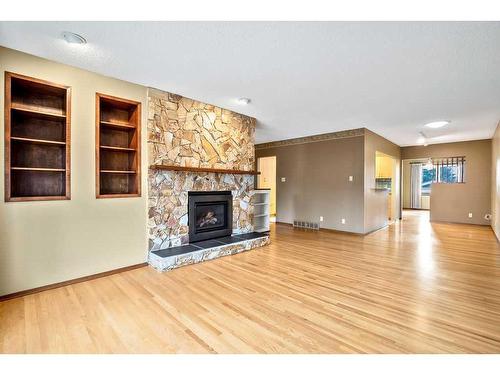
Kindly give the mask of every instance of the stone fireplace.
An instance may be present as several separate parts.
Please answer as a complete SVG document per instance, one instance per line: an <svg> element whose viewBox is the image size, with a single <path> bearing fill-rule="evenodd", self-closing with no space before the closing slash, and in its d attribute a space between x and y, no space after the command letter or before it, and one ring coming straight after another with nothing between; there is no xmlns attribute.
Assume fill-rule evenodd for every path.
<svg viewBox="0 0 500 375"><path fill-rule="evenodd" d="M251 172L254 168L255 155L254 146L255 119L218 107L173 94L149 88L148 99L148 155L151 166L148 173L149 188L148 197L149 263L159 270L173 269L181 265L252 249L268 242L270 237L253 234L253 212L252 195L254 187L254 177ZM192 203L204 196L211 198L224 192L226 204L200 206L198 212ZM166 170L158 167L178 167L182 170ZM164 260L167 255L176 253L175 259ZM225 201L219 196L217 202Z"/></svg>
<svg viewBox="0 0 500 375"><path fill-rule="evenodd" d="M189 238L189 243L193 243L204 240L214 239L219 237L230 236L232 233L232 196L231 191L212 191L208 192L188 192L188 216Z"/></svg>

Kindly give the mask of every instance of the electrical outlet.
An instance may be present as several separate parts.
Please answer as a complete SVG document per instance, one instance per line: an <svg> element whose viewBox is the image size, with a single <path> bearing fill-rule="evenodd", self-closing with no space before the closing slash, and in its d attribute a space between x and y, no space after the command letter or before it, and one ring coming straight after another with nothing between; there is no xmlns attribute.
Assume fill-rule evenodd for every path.
<svg viewBox="0 0 500 375"><path fill-rule="evenodd" d="M342 224L345 224L346 222L345 218L342 218L341 221Z"/></svg>
<svg viewBox="0 0 500 375"><path fill-rule="evenodd" d="M320 216L320 220L319 218L320 222L323 222L324 219L323 216Z"/></svg>
<svg viewBox="0 0 500 375"><path fill-rule="evenodd" d="M349 176L349 182L352 182L353 180L353 176Z"/></svg>
<svg viewBox="0 0 500 375"><path fill-rule="evenodd" d="M281 182L286 182L286 177L281 177Z"/></svg>
<svg viewBox="0 0 500 375"><path fill-rule="evenodd" d="M469 219L470 218L472 218L472 214L470 211L468 214Z"/></svg>

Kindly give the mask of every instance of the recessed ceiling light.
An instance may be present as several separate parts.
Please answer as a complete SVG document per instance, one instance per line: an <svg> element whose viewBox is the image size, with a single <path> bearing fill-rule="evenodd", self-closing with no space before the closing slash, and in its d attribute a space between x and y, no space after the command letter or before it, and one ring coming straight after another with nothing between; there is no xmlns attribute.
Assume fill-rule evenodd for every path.
<svg viewBox="0 0 500 375"><path fill-rule="evenodd" d="M85 38L80 35L70 32L65 31L65 32L62 33L62 36L67 43L72 44L86 44L87 42Z"/></svg>
<svg viewBox="0 0 500 375"><path fill-rule="evenodd" d="M237 98L237 103L241 105L247 105L252 101L248 98L239 98L238 100Z"/></svg>
<svg viewBox="0 0 500 375"><path fill-rule="evenodd" d="M449 121L434 121L436 122L432 122L425 124L426 127L433 128L439 128L444 126L450 123Z"/></svg>

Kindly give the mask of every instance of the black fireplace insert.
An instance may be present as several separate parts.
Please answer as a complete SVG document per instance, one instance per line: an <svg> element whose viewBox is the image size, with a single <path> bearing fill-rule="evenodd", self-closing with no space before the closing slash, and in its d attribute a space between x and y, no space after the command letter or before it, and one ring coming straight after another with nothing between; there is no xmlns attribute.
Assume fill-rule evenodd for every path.
<svg viewBox="0 0 500 375"><path fill-rule="evenodd" d="M231 191L202 191L200 192L188 192L188 213L189 243L205 240L232 235L232 195Z"/></svg>

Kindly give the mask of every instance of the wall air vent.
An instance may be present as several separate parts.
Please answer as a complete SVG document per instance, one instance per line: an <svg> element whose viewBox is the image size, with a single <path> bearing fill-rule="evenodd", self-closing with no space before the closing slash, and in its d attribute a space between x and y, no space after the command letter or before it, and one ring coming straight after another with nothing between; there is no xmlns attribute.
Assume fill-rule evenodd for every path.
<svg viewBox="0 0 500 375"><path fill-rule="evenodd" d="M293 226L297 228L302 228L315 230L319 230L319 223L315 222L311 222L299 220L294 220L293 222Z"/></svg>

